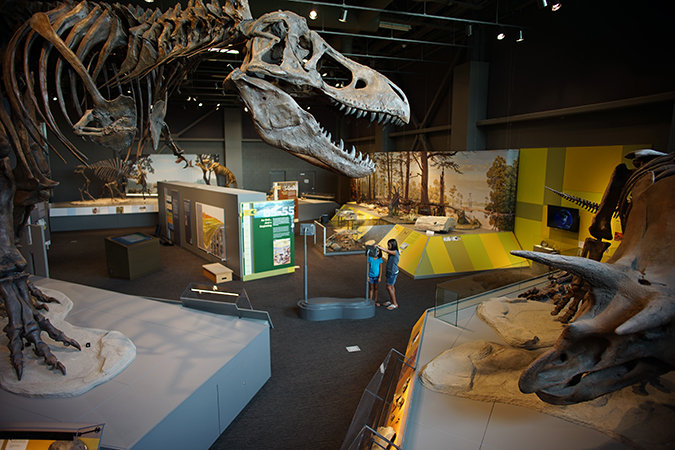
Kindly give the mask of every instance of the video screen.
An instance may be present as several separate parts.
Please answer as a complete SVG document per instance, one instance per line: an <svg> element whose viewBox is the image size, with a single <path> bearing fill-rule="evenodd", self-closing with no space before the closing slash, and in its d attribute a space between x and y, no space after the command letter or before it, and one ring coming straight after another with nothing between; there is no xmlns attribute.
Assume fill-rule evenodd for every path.
<svg viewBox="0 0 675 450"><path fill-rule="evenodd" d="M564 207L552 205L547 205L547 226L553 228L574 232L579 232L579 210L575 208Z"/></svg>

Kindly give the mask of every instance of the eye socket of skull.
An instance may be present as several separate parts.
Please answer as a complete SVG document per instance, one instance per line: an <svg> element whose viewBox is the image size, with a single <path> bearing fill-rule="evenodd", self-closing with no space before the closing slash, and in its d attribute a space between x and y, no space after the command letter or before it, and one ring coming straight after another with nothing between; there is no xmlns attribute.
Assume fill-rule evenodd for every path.
<svg viewBox="0 0 675 450"><path fill-rule="evenodd" d="M271 24L264 29L263 32L275 36L280 40L260 57L265 63L279 66L282 64L284 56L284 50L286 46L287 27L283 21L278 21Z"/></svg>

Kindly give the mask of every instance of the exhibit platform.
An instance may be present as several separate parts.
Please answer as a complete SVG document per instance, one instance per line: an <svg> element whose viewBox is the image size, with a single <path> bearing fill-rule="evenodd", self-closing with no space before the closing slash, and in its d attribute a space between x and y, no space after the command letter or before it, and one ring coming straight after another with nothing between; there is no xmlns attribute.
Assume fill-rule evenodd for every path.
<svg viewBox="0 0 675 450"><path fill-rule="evenodd" d="M106 198L89 201L62 202L49 204L49 218L50 228L52 232L115 228L145 227L158 225L158 196L147 197L131 197L124 199L114 199Z"/></svg>
<svg viewBox="0 0 675 450"><path fill-rule="evenodd" d="M0 422L105 423L101 449L165 450L174 449L207 450L271 376L269 321L226 316L185 308L180 304L121 294L46 278L31 277L35 285L63 292L75 303L66 320L75 326L119 331L132 340L138 350L135 360L113 379L77 397L59 398L27 398L0 389Z"/></svg>
<svg viewBox="0 0 675 450"><path fill-rule="evenodd" d="M323 297L317 297L315 298L310 298L306 301L302 300L297 303L299 311L300 318L312 321L320 321L340 319L367 319L375 316L375 301L365 298L345 298Z"/></svg>
<svg viewBox="0 0 675 450"><path fill-rule="evenodd" d="M403 446L407 450L506 450L574 450L578 449L629 450L627 446L599 431L526 408L497 402L483 402L432 391L421 385L418 376L422 369L432 360L445 351L467 342L483 340L505 344L496 332L476 315L476 305L455 312L448 307L447 315L433 309L428 310L424 316L411 400ZM490 293L489 297L498 297L509 293L508 288Z"/></svg>

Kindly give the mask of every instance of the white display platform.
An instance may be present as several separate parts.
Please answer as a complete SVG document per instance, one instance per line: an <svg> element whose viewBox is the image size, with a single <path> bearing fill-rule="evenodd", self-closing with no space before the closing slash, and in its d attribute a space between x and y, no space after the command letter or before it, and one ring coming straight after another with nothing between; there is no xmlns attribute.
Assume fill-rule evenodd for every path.
<svg viewBox="0 0 675 450"><path fill-rule="evenodd" d="M404 445L405 450L528 450L579 450L583 449L628 450L627 446L598 431L522 407L494 402L482 402L435 392L423 387L417 378L424 366L444 351L464 343L477 340L485 340L505 344L494 330L477 317L475 306L459 311L456 327L434 316L434 309L427 311L421 341L411 406L409 413Z"/></svg>
<svg viewBox="0 0 675 450"><path fill-rule="evenodd" d="M120 331L134 342L137 348L137 358L123 371L111 380L77 397L45 399L23 397L0 390L0 421L87 423L105 423L102 441L103 449L180 449L207 450L271 376L269 322L213 314L185 308L178 304L151 300L45 278L33 278L34 284L63 292L73 301L74 307L65 320L76 326Z"/></svg>
<svg viewBox="0 0 675 450"><path fill-rule="evenodd" d="M131 197L124 199L115 199L105 198L85 202L81 201L54 203L49 203L50 228L52 232L96 229L119 228L153 226L157 225L158 207L158 196L148 197Z"/></svg>

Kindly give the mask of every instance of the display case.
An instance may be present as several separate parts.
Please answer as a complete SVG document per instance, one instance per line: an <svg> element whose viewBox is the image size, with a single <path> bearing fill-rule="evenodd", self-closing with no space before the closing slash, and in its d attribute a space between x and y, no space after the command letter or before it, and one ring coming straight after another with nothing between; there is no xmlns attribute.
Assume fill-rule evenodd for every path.
<svg viewBox="0 0 675 450"><path fill-rule="evenodd" d="M405 423L407 418L412 384L411 380L415 370L413 359L396 351L392 348L369 383L363 394L347 433L340 450L381 449L403 449Z"/></svg>
<svg viewBox="0 0 675 450"><path fill-rule="evenodd" d="M104 424L65 423L47 422L5 422L0 424L0 450L24 450L29 449L33 450L59 448L86 448L90 450L99 450Z"/></svg>
<svg viewBox="0 0 675 450"><path fill-rule="evenodd" d="M335 255L358 254L364 253L366 246L378 243L391 231L394 225L383 220L375 218L360 219L353 215L346 216L339 213L332 219L324 223L315 220L317 231L314 237L314 245L325 255Z"/></svg>

